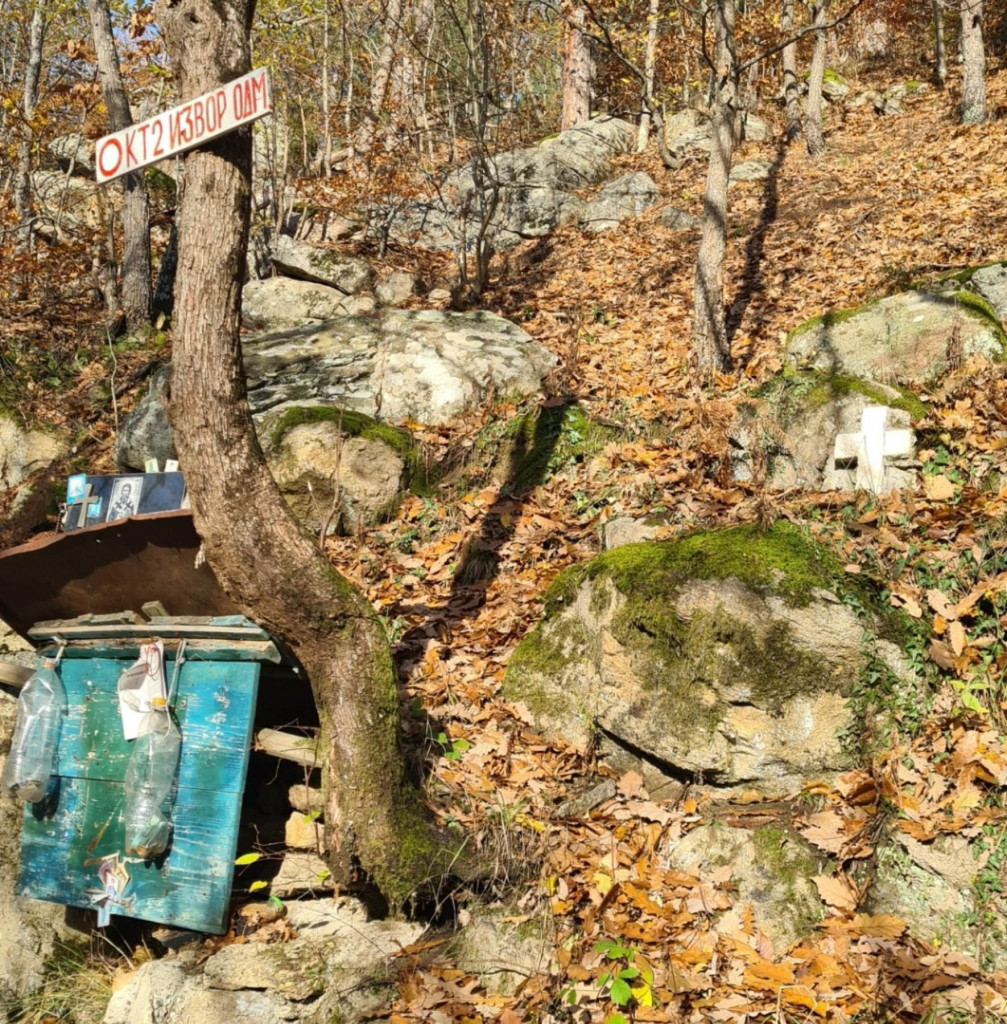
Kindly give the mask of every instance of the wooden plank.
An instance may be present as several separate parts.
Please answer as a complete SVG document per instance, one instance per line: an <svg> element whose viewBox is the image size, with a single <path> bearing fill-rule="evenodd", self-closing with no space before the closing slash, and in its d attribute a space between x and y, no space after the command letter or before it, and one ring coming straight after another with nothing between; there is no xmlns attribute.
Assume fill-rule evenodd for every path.
<svg viewBox="0 0 1007 1024"><path fill-rule="evenodd" d="M145 622L139 624L97 625L69 623L65 624L35 624L28 631L28 637L33 640L62 638L66 640L128 638L147 640L154 636L164 638L243 639L269 639L268 634L262 628L243 626L177 624Z"/></svg>
<svg viewBox="0 0 1007 1024"><path fill-rule="evenodd" d="M289 760L309 768L320 767L323 762L319 758L317 740L311 737L270 729L262 729L256 735L256 749L278 758Z"/></svg>
<svg viewBox="0 0 1007 1024"><path fill-rule="evenodd" d="M176 715L183 738L173 819L176 833L163 863L146 865L134 859L125 863L132 879L132 901L113 909L113 913L209 932L223 932L229 903L241 802L251 743L260 664L193 660L183 663L176 696ZM59 757L60 795L53 818L38 820L29 806L25 812L18 893L80 907L90 907L98 884L96 870L101 858L123 852L123 781L131 746L124 740L117 708L116 683L128 659L64 659L59 668L68 697L68 714L62 726Z"/></svg>
<svg viewBox="0 0 1007 1024"><path fill-rule="evenodd" d="M186 639L186 657L193 660L214 661L254 661L280 664L285 660L274 642L262 640L200 640ZM134 660L139 657L140 644L134 640L76 640L64 649L63 660L102 658ZM165 658L172 660L180 644L180 640L164 639ZM38 649L40 653L54 656L60 647L57 643L49 642L41 645Z"/></svg>

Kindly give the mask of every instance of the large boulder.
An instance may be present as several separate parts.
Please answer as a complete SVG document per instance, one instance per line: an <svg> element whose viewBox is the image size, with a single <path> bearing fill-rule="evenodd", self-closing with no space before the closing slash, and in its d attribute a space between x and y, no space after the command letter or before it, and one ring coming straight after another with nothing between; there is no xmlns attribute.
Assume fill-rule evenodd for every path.
<svg viewBox="0 0 1007 1024"><path fill-rule="evenodd" d="M454 964L463 971L475 973L489 995L512 996L529 977L548 971L554 948L552 930L547 919L522 916L517 922L506 907L487 908L478 906L471 911L471 919L450 944L449 953Z"/></svg>
<svg viewBox="0 0 1007 1024"><path fill-rule="evenodd" d="M786 361L793 366L905 385L933 381L948 371L954 361L976 354L995 361L1003 360L1007 338L993 310L985 301L966 290L935 294L912 290L883 298L861 308L830 313L807 322L792 333L786 345Z"/></svg>
<svg viewBox="0 0 1007 1024"><path fill-rule="evenodd" d="M274 432L279 436L268 452L267 460L277 484L301 519L317 531L328 521L330 530L344 529L348 532L384 521L395 511L408 481L407 464L403 456L411 443L391 428L383 427L371 421L369 428L353 433L340 428L339 416L336 412L332 418L302 422ZM336 515L328 516L336 500ZM360 416L355 416L353 426L359 426ZM393 448L389 437L400 442Z"/></svg>
<svg viewBox="0 0 1007 1024"><path fill-rule="evenodd" d="M13 414L0 410L0 489L9 489L17 486L33 474L46 468L69 452L69 445L66 437L63 433L53 429L26 429Z"/></svg>
<svg viewBox="0 0 1007 1024"><path fill-rule="evenodd" d="M665 140L669 150L676 158L681 159L688 155L696 155L709 154L712 143L712 126L709 118L694 109L687 108L666 118L664 125Z"/></svg>
<svg viewBox="0 0 1007 1024"><path fill-rule="evenodd" d="M629 544L564 572L548 593L546 618L518 647L507 669L503 695L526 706L537 729L587 750L602 736L668 770L725 786L744 784L780 789L800 786L804 779L847 768L850 756L840 737L855 725L848 699L869 660L876 657L904 675L897 647L880 636L894 627L890 612L864 612L866 595L852 594L836 559L790 524L780 522L764 533L751 526L696 534L675 541Z"/></svg>
<svg viewBox="0 0 1007 1024"><path fill-rule="evenodd" d="M242 326L254 330L278 330L347 315L359 315L372 312L375 307L374 299L367 295L348 295L339 289L312 281L276 276L261 280L251 279L245 283L242 293Z"/></svg>
<svg viewBox="0 0 1007 1024"><path fill-rule="evenodd" d="M861 430L864 410L869 406L889 406L888 428L894 430L908 430L913 420L924 417L927 409L911 392L841 375L810 373L785 374L762 387L752 399L739 403L737 419L729 431L734 479L751 480L761 457L767 459L766 482L773 489L805 488L811 490L856 489L856 473L836 462L836 440L842 435L857 435ZM885 491L914 486L917 466L911 450L886 459L883 482Z"/></svg>
<svg viewBox="0 0 1007 1024"><path fill-rule="evenodd" d="M497 249L514 245L522 240L544 236L561 224L575 220L583 204L574 191L604 181L611 172L613 157L633 149L637 129L621 119L600 116L545 140L532 147L498 154L490 159L489 171L478 184L468 166L451 173L436 195L400 203L389 230L394 240L439 249L471 248L483 212L496 191L495 209L489 223L489 234Z"/></svg>
<svg viewBox="0 0 1007 1024"><path fill-rule="evenodd" d="M271 250L273 265L279 273L335 288L347 295L352 295L369 287L375 273L367 261L340 253L334 250L316 247L282 234L272 239Z"/></svg>
<svg viewBox="0 0 1007 1024"><path fill-rule="evenodd" d="M48 216L41 226L48 233L55 233L54 223L59 222L61 228L77 227L102 231L106 220L107 203L117 206L121 204L120 194L113 190L104 196L95 180L74 176L68 177L63 171L41 170L32 174L32 187L34 196L41 212Z"/></svg>
<svg viewBox="0 0 1007 1024"><path fill-rule="evenodd" d="M325 1024L335 1019L346 1022L366 1019L389 1004L394 991L389 985L392 958L421 937L424 925L406 922L369 920L365 907L354 899L294 901L287 906L287 922L297 938L281 942L253 941L228 945L204 959L197 949L173 959L147 962L113 994L103 1024L218 1024L222 1021L248 1021L257 1024L279 1024L283 1021L303 1021L307 1024Z"/></svg>
<svg viewBox="0 0 1007 1024"><path fill-rule="evenodd" d="M595 233L611 229L627 219L637 217L657 202L660 195L658 187L650 176L643 172L632 172L621 176L603 186L596 198L584 206L580 215L580 222L586 231Z"/></svg>
<svg viewBox="0 0 1007 1024"><path fill-rule="evenodd" d="M410 420L426 424L441 424L477 406L489 393L527 395L537 392L556 358L518 326L492 313L388 310L379 315L338 318L318 325L246 338L243 348L252 413L295 405L323 404L336 405L393 422Z"/></svg>
<svg viewBox="0 0 1007 1024"><path fill-rule="evenodd" d="M147 392L137 403L132 413L121 420L116 442L116 462L122 470L143 470L147 459L156 458L162 466L166 459L175 459L177 455L174 444L172 430L165 403L166 391L170 382L171 366L163 366L153 373Z"/></svg>
<svg viewBox="0 0 1007 1024"><path fill-rule="evenodd" d="M50 142L48 146L49 151L63 172L70 173L81 177L90 178L95 175L95 167L93 159L93 146L79 133L57 137Z"/></svg>

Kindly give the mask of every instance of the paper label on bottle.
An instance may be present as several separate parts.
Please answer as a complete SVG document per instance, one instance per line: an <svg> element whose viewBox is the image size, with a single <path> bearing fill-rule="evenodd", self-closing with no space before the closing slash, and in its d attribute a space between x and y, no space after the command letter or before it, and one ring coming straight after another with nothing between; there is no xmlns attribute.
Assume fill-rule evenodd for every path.
<svg viewBox="0 0 1007 1024"><path fill-rule="evenodd" d="M133 740L151 731L150 711L157 706L164 708L167 696L163 668L163 642L157 642L141 646L138 660L121 674L118 684L118 702L125 740Z"/></svg>

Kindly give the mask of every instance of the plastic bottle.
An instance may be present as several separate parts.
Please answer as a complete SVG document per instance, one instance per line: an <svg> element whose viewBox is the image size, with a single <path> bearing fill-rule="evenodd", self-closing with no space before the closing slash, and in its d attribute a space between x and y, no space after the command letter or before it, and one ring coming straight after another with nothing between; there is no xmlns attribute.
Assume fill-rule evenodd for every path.
<svg viewBox="0 0 1007 1024"><path fill-rule="evenodd" d="M65 689L52 660L44 657L19 694L16 727L2 777L3 788L10 796L34 803L40 801L45 797L56 769L56 758L62 721L66 711L67 701Z"/></svg>
<svg viewBox="0 0 1007 1024"><path fill-rule="evenodd" d="M149 859L164 853L168 846L171 834L171 796L180 755L181 736L163 699L155 698L145 724L150 729L134 740L124 779L126 795L125 824L125 844L127 854Z"/></svg>

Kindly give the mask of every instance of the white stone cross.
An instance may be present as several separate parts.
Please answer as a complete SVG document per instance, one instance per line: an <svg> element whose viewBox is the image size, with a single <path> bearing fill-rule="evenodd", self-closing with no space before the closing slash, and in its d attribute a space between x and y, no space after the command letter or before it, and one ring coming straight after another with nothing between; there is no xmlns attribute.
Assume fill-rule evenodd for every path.
<svg viewBox="0 0 1007 1024"><path fill-rule="evenodd" d="M850 475L850 483L853 487L876 494L883 494L897 486L886 471L886 460L913 456L914 434L911 429L901 428L889 429L887 425L890 408L886 406L866 406L862 413L860 432L839 434L836 438L834 450L834 465L837 472L846 470Z"/></svg>

